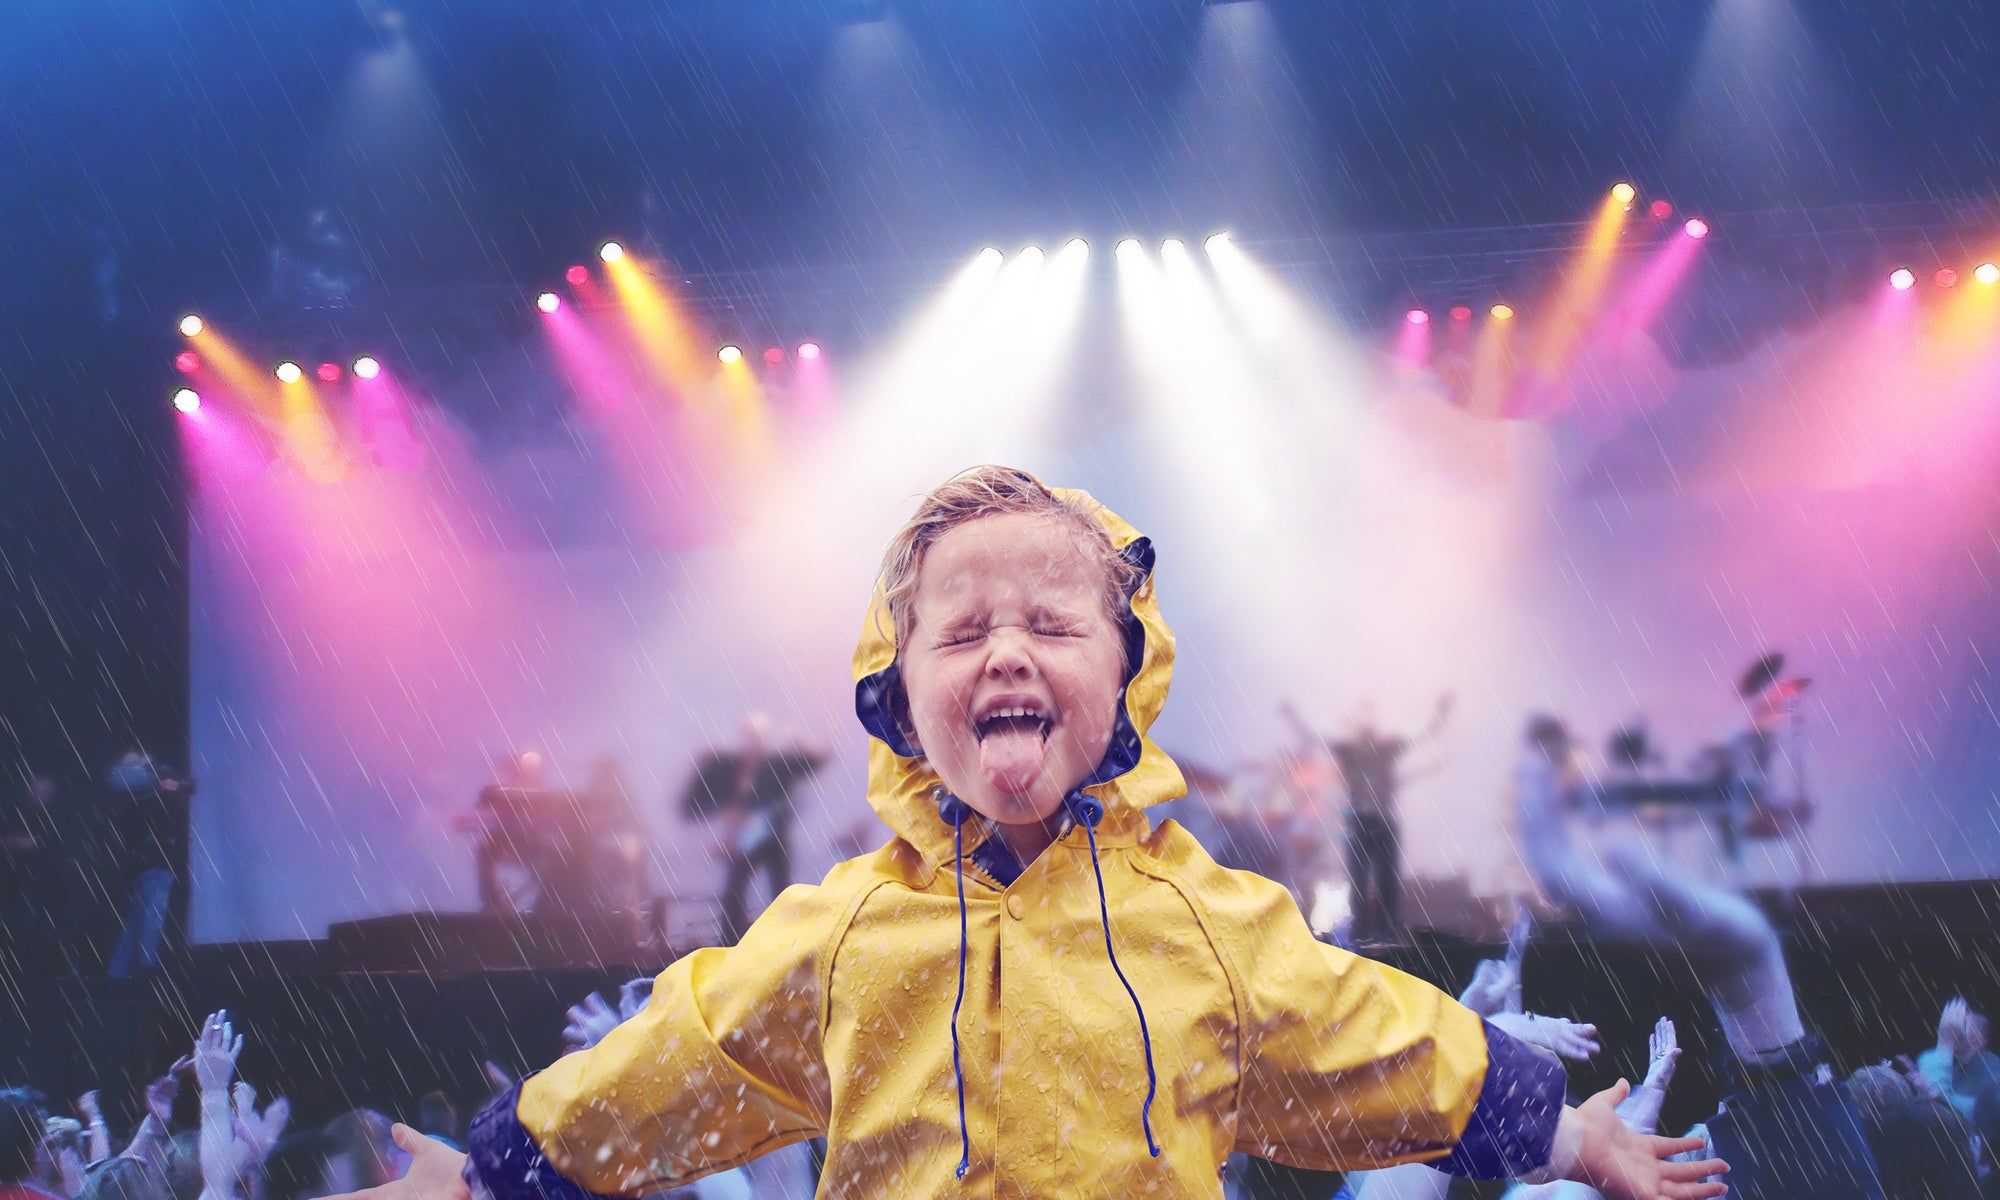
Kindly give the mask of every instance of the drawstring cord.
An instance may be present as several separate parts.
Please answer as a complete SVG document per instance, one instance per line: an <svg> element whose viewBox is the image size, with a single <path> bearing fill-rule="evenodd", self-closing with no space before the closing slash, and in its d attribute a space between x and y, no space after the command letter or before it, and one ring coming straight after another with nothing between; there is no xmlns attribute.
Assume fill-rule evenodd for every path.
<svg viewBox="0 0 2000 1200"><path fill-rule="evenodd" d="M1142 1111L1142 1125L1150 1154L1157 1159L1162 1151L1154 1139L1150 1123L1150 1108L1156 1096L1157 1078L1150 1043L1150 1035L1142 1004L1118 963L1111 935L1105 889L1094 836L1094 829L1105 813L1101 802L1076 790L1065 798L1065 804L1075 820L1085 828L1100 900L1100 914L1108 954L1115 973L1134 1004L1141 1030L1149 1084L1147 1096Z"/></svg>
<svg viewBox="0 0 2000 1200"><path fill-rule="evenodd" d="M961 1138L961 1159L955 1171L962 1180L970 1167L970 1141L965 1109L965 1090L958 1022L964 996L969 934L964 887L963 826L971 814L970 807L940 785L932 788L931 797L939 806L940 816L954 828L955 868L960 919L959 975L951 1022L954 1073ZM1103 804L1077 790L1063 801L1073 820L1085 828L1100 902L1100 915L1108 957L1121 984L1134 1004L1140 1026L1149 1085L1142 1111L1142 1127L1151 1157L1161 1156L1150 1125L1150 1109L1157 1092L1157 1076L1151 1048L1149 1027L1139 998L1119 965L1111 935L1106 893L1093 831L1104 815Z"/></svg>
<svg viewBox="0 0 2000 1200"><path fill-rule="evenodd" d="M956 1177L963 1179L970 1166L970 1143L965 1111L965 1087L962 1067L958 1020L964 996L968 945L968 924L963 871L963 826L970 813L969 806L940 786L933 788L932 795L939 805L941 815L952 823L954 830L956 879L961 928L958 971L958 986L951 1019L954 1075L957 1091L958 1113L961 1136L961 1159L956 1169Z"/></svg>

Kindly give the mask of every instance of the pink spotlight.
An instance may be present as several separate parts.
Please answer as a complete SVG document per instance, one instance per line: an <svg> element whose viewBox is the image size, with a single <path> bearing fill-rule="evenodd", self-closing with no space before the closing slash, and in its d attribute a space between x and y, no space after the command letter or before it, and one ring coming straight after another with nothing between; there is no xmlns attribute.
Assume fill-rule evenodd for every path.
<svg viewBox="0 0 2000 1200"><path fill-rule="evenodd" d="M1688 237L1697 240L1705 239L1709 234L1710 228L1707 222L1699 218L1692 218L1684 225L1684 231Z"/></svg>
<svg viewBox="0 0 2000 1200"><path fill-rule="evenodd" d="M176 355L174 362L177 370L184 374L191 374L200 369L201 363L199 355L192 351L183 351Z"/></svg>
<svg viewBox="0 0 2000 1200"><path fill-rule="evenodd" d="M1453 307L1450 311L1450 317L1455 322L1469 322L1473 314L1469 306L1460 305Z"/></svg>
<svg viewBox="0 0 2000 1200"><path fill-rule="evenodd" d="M1674 211L1673 205L1665 199L1657 199L1651 203L1649 210L1653 218L1657 220L1665 220L1671 217Z"/></svg>
<svg viewBox="0 0 2000 1200"><path fill-rule="evenodd" d="M796 352L798 357L803 360L815 360L821 356L821 348L818 344L811 342L804 342L799 345Z"/></svg>
<svg viewBox="0 0 2000 1200"><path fill-rule="evenodd" d="M353 372L359 379L374 379L379 375L381 368L379 362L372 357L364 356L356 360L353 364Z"/></svg>
<svg viewBox="0 0 2000 1200"><path fill-rule="evenodd" d="M1956 286L1959 280L1958 274L1954 269L1947 267L1938 270L1934 276L1934 282L1938 287L1948 289Z"/></svg>
<svg viewBox="0 0 2000 1200"><path fill-rule="evenodd" d="M1406 321L1412 325L1423 325L1428 324L1431 318L1428 312L1420 308L1413 308L1406 313Z"/></svg>
<svg viewBox="0 0 2000 1200"><path fill-rule="evenodd" d="M316 375L322 382L331 383L337 382L342 377L342 369L338 364L331 362L322 362L316 369Z"/></svg>
<svg viewBox="0 0 2000 1200"><path fill-rule="evenodd" d="M1890 275L1890 284L1895 290L1902 291L1910 290L1916 282L1914 272L1906 268L1899 268Z"/></svg>
<svg viewBox="0 0 2000 1200"><path fill-rule="evenodd" d="M544 313L554 313L559 309L561 300L554 292L543 292L538 297L536 302L538 309Z"/></svg>
<svg viewBox="0 0 2000 1200"><path fill-rule="evenodd" d="M176 392L173 398L174 405L178 411L188 414L198 411L201 405L201 400L198 394L194 390L183 388Z"/></svg>
<svg viewBox="0 0 2000 1200"><path fill-rule="evenodd" d="M581 265L573 265L565 271L565 279L571 286L581 286L589 280L589 273L587 268Z"/></svg>
<svg viewBox="0 0 2000 1200"><path fill-rule="evenodd" d="M781 365L785 360L785 352L777 347L769 347L763 353L763 359L767 365L774 367Z"/></svg>

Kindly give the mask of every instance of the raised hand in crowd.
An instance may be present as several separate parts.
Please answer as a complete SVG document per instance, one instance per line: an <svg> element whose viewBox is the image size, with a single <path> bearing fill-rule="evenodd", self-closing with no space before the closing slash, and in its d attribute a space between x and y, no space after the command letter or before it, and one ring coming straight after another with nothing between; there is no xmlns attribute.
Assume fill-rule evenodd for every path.
<svg viewBox="0 0 2000 1200"><path fill-rule="evenodd" d="M201 1120L198 1144L203 1187L200 1200L234 1200L239 1157L235 1135L235 1116L230 1088L244 1039L234 1031L225 1011L216 1011L205 1020L193 1051L193 1067L200 1093Z"/></svg>
<svg viewBox="0 0 2000 1200"><path fill-rule="evenodd" d="M1595 1025L1542 1014L1502 1012L1487 1019L1496 1027L1523 1042L1549 1050L1559 1057L1574 1061L1587 1061L1601 1050Z"/></svg>
<svg viewBox="0 0 2000 1200"><path fill-rule="evenodd" d="M621 987L618 1007L614 1010L600 993L594 992L567 1010L568 1023L563 1032L566 1054L590 1048L603 1039L613 1029L643 1011L649 999L653 981L649 976L628 981Z"/></svg>
<svg viewBox="0 0 2000 1200"><path fill-rule="evenodd" d="M83 1122L87 1140L86 1164L94 1164L110 1156L109 1132L101 1108L99 1092L94 1089L82 1094L76 1101L76 1109Z"/></svg>
<svg viewBox="0 0 2000 1200"><path fill-rule="evenodd" d="M1681 1054L1675 1026L1671 1019L1661 1016L1649 1038L1649 1064L1644 1080L1619 1107L1619 1114L1628 1126L1638 1133L1649 1134L1656 1132L1661 1111Z"/></svg>
<svg viewBox="0 0 2000 1200"><path fill-rule="evenodd" d="M571 1006L566 1013L568 1022L563 1031L564 1053L569 1054L590 1048L600 1041L622 1021L620 1015L599 992L593 992L577 1004Z"/></svg>
<svg viewBox="0 0 2000 1200"><path fill-rule="evenodd" d="M513 1074L506 1068L491 1060L487 1060L482 1063L482 1073L488 1084L491 1097L496 1099L513 1087L516 1080Z"/></svg>
<svg viewBox="0 0 2000 1200"><path fill-rule="evenodd" d="M68 1117L48 1116L44 1125L43 1150L53 1170L53 1177L50 1181L63 1196L73 1198L81 1192L85 1181L85 1168L81 1147L83 1128L80 1122Z"/></svg>
<svg viewBox="0 0 2000 1200"><path fill-rule="evenodd" d="M174 1105L181 1087L180 1075L192 1069L192 1056L183 1056L174 1063L165 1074L152 1080L144 1091L145 1116L141 1120L123 1156L139 1159L164 1172L167 1164Z"/></svg>
<svg viewBox="0 0 2000 1200"><path fill-rule="evenodd" d="M1477 963L1472 980L1458 999L1461 1004L1482 1017L1488 1018L1507 1011L1518 1011L1518 1006L1509 1003L1519 995L1520 981L1518 970L1505 959L1486 959Z"/></svg>
<svg viewBox="0 0 2000 1200"><path fill-rule="evenodd" d="M252 1176L272 1149L283 1136L289 1124L290 1102L285 1096L274 1099L261 1112L256 1108L257 1092L254 1086L239 1079L232 1088L234 1115L233 1127L236 1153L236 1172L239 1179Z"/></svg>
<svg viewBox="0 0 2000 1200"><path fill-rule="evenodd" d="M1521 984L1519 966L1511 960L1490 959L1481 961L1475 969L1473 980L1459 998L1462 1004L1518 1040L1547 1049L1568 1060L1587 1060L1599 1052L1596 1026L1563 1018L1522 1012L1519 1001Z"/></svg>

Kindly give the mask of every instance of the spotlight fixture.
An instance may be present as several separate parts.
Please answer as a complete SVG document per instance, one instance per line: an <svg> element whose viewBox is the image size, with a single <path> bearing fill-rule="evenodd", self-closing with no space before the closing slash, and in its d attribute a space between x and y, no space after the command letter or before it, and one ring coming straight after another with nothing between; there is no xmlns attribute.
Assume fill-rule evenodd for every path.
<svg viewBox="0 0 2000 1200"><path fill-rule="evenodd" d="M768 347L763 353L763 359L768 366L776 367L783 364L786 356L783 349L776 347Z"/></svg>
<svg viewBox="0 0 2000 1200"><path fill-rule="evenodd" d="M1419 308L1411 308L1406 314L1405 319L1408 324L1415 326L1427 325L1431 320L1430 315L1426 310Z"/></svg>
<svg viewBox="0 0 2000 1200"><path fill-rule="evenodd" d="M1460 305L1453 307L1450 311L1451 319L1455 322L1469 322L1474 314L1469 306Z"/></svg>
<svg viewBox="0 0 2000 1200"><path fill-rule="evenodd" d="M818 359L823 351L817 343L807 341L798 345L796 352L798 359L810 361Z"/></svg>
<svg viewBox="0 0 2000 1200"><path fill-rule="evenodd" d="M1916 280L1914 272L1907 268L1899 268L1890 275L1889 282L1893 289L1900 291L1907 291L1913 288Z"/></svg>
<svg viewBox="0 0 2000 1200"><path fill-rule="evenodd" d="M1166 238L1161 245L1161 251L1163 255L1174 254L1185 251L1185 245L1180 238Z"/></svg>
<svg viewBox="0 0 2000 1200"><path fill-rule="evenodd" d="M1697 240L1705 239L1710 231L1710 226L1706 221L1699 218L1691 218L1684 226L1684 233L1690 238Z"/></svg>
<svg viewBox="0 0 2000 1200"><path fill-rule="evenodd" d="M297 382L303 377L303 371L295 362L285 361L277 365L275 372L276 377L281 381L287 384Z"/></svg>
<svg viewBox="0 0 2000 1200"><path fill-rule="evenodd" d="M989 267L997 267L1004 258L1004 254L998 249L988 245L979 252L977 260L981 265Z"/></svg>
<svg viewBox="0 0 2000 1200"><path fill-rule="evenodd" d="M193 350L183 351L176 355L174 361L176 369L183 374L192 374L201 367L201 359Z"/></svg>
<svg viewBox="0 0 2000 1200"><path fill-rule="evenodd" d="M1673 205L1665 199L1656 199L1649 207L1650 214L1654 219L1663 221L1672 217L1674 210Z"/></svg>
<svg viewBox="0 0 2000 1200"><path fill-rule="evenodd" d="M1938 269L1934 276L1934 283L1940 288L1948 289L1955 287L1959 280L1957 271L1948 267Z"/></svg>
<svg viewBox="0 0 2000 1200"><path fill-rule="evenodd" d="M1119 241L1114 248L1114 253L1122 258L1142 253L1142 246L1138 239L1132 237L1128 237Z"/></svg>
<svg viewBox="0 0 2000 1200"><path fill-rule="evenodd" d="M183 413L192 414L200 408L201 400L199 394L191 389L184 388L178 390L173 397L173 403L176 409Z"/></svg>
<svg viewBox="0 0 2000 1200"><path fill-rule="evenodd" d="M315 374L320 381L327 383L335 383L342 377L342 369L338 364L331 362L323 362L317 366Z"/></svg>
<svg viewBox="0 0 2000 1200"><path fill-rule="evenodd" d="M1622 205L1630 205L1636 197L1636 189L1629 182L1620 182L1611 189L1611 194L1614 200Z"/></svg>
<svg viewBox="0 0 2000 1200"><path fill-rule="evenodd" d="M725 365L730 365L740 362L743 356L742 349L732 344L722 346L717 353L718 360Z"/></svg>
<svg viewBox="0 0 2000 1200"><path fill-rule="evenodd" d="M607 241L600 247L599 254L600 259L607 263L617 262L623 258L625 253L623 248L617 241Z"/></svg>
<svg viewBox="0 0 2000 1200"><path fill-rule="evenodd" d="M1204 242L1204 250L1212 256L1231 243L1231 234L1226 231L1220 231L1209 236Z"/></svg>
<svg viewBox="0 0 2000 1200"><path fill-rule="evenodd" d="M539 310L546 314L552 314L559 309L561 302L560 298L553 292L541 292L538 297L536 303Z"/></svg>
<svg viewBox="0 0 2000 1200"><path fill-rule="evenodd" d="M363 356L355 360L352 366L353 373L358 379L374 379L379 375L381 367L378 361L374 357Z"/></svg>
<svg viewBox="0 0 2000 1200"><path fill-rule="evenodd" d="M1974 277L1979 283L1990 285L2000 281L2000 265L1991 262L1987 262L1979 265L1974 272Z"/></svg>
<svg viewBox="0 0 2000 1200"><path fill-rule="evenodd" d="M566 282L573 286L582 286L589 280L589 273L587 268L580 265L573 265L566 270L565 275Z"/></svg>
<svg viewBox="0 0 2000 1200"><path fill-rule="evenodd" d="M1064 244L1062 252L1083 255L1088 255L1089 245L1087 240L1081 237L1074 237Z"/></svg>
<svg viewBox="0 0 2000 1200"><path fill-rule="evenodd" d="M1490 318L1499 321L1510 321L1515 315L1515 310L1509 305L1503 303L1493 305L1489 311Z"/></svg>
<svg viewBox="0 0 2000 1200"><path fill-rule="evenodd" d="M183 317L179 323L179 330L184 336L194 337L202 333L205 326L201 318L196 315L190 314Z"/></svg>

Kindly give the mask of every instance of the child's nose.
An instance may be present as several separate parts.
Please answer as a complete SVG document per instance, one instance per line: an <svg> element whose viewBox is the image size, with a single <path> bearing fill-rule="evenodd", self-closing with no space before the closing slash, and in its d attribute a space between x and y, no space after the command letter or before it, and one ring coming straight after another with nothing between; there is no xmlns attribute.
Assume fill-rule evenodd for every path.
<svg viewBox="0 0 2000 1200"><path fill-rule="evenodd" d="M1031 678L1037 673L1030 647L1033 640L1026 630L996 629L989 632L986 670L990 676L1007 679Z"/></svg>

